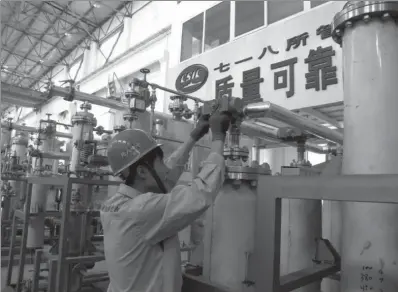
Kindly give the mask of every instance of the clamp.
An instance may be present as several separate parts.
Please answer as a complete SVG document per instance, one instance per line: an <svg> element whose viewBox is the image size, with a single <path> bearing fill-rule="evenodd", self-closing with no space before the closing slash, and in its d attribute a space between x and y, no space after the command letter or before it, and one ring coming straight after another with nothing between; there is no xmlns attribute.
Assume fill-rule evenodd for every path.
<svg viewBox="0 0 398 292"><path fill-rule="evenodd" d="M63 99L70 102L74 100L75 92L75 80L69 79L66 80L59 81L61 82L61 86L65 84L66 84L70 85L65 87L69 89L69 91L68 96ZM50 81L50 86L49 88L51 92L52 83Z"/></svg>

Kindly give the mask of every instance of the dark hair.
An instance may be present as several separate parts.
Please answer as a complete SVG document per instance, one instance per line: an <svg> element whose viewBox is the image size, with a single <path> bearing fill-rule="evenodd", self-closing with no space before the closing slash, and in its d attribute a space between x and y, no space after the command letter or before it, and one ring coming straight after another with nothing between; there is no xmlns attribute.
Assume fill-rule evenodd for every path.
<svg viewBox="0 0 398 292"><path fill-rule="evenodd" d="M154 167L154 162L158 156L161 159L163 159L163 154L164 156L162 149L158 147L156 148L145 155L136 163L130 166L129 169L129 174L126 178L122 177L125 181L125 185L130 185L134 184L135 179L137 170L137 167L140 165L148 164L149 166Z"/></svg>

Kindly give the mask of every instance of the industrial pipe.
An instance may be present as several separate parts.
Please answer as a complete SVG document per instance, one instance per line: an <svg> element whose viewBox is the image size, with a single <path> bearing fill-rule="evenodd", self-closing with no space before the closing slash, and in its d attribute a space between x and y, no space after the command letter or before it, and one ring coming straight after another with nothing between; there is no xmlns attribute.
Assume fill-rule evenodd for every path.
<svg viewBox="0 0 398 292"><path fill-rule="evenodd" d="M58 152L48 151L46 152L40 152L39 155L42 158L52 159L59 160L70 160L71 153Z"/></svg>
<svg viewBox="0 0 398 292"><path fill-rule="evenodd" d="M45 102L47 99L45 95L44 95L39 91L23 88L2 82L1 83L1 91L2 95L6 95L7 94L11 96L15 96L22 97L26 100L30 100L35 103Z"/></svg>
<svg viewBox="0 0 398 292"><path fill-rule="evenodd" d="M19 131L32 132L36 133L40 130L38 128L34 127L27 126L23 125L15 124L16 123L1 122L1 128L9 129ZM72 134L69 133L57 132L56 131L55 136L62 138L72 138Z"/></svg>
<svg viewBox="0 0 398 292"><path fill-rule="evenodd" d="M279 136L279 132L277 128L269 127L265 125L258 125L251 121L243 121L240 126L241 133L249 137L253 137L260 138L269 142L274 143L281 143L281 140Z"/></svg>
<svg viewBox="0 0 398 292"><path fill-rule="evenodd" d="M342 175L377 175L398 174L398 132L396 128L398 121L397 111L398 107L398 84L397 80L398 68L398 1L349 1L341 12L337 13L332 24L333 39L342 46L344 98L344 149ZM355 292L365 290L390 292L397 291L398 285L398 206L394 204L387 204L344 202L342 206L342 223L341 252L342 256L340 292ZM360 184L357 191L360 191Z"/></svg>
<svg viewBox="0 0 398 292"><path fill-rule="evenodd" d="M77 91L74 91L73 95L73 99L79 101L87 102L91 104L97 105L117 110L124 110L128 109L128 105L111 99L104 98L97 96ZM57 96L69 98L71 96L70 89L57 86L52 86L50 94L53 96Z"/></svg>
<svg viewBox="0 0 398 292"><path fill-rule="evenodd" d="M204 103L205 102L201 99L184 93L180 92L179 91L170 89L166 87L164 87L154 83L147 83L154 89L159 89L170 93L175 94L179 96L185 97L188 99L192 100L196 102Z"/></svg>
<svg viewBox="0 0 398 292"><path fill-rule="evenodd" d="M336 153L337 149L338 151L338 146L336 145L329 145L321 146L317 144L309 142L306 142L305 145L306 150L317 153L321 154L325 154Z"/></svg>
<svg viewBox="0 0 398 292"><path fill-rule="evenodd" d="M260 102L247 105L244 109L244 116L251 118L272 118L285 123L301 130L305 132L329 141L337 143L343 145L343 134L325 127L317 124L306 118L296 114L282 107L276 105L269 102Z"/></svg>

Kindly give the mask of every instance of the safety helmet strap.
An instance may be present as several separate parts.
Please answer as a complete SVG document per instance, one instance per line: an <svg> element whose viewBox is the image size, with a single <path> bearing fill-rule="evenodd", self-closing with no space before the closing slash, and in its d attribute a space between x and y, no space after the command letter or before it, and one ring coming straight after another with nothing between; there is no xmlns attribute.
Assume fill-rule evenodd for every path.
<svg viewBox="0 0 398 292"><path fill-rule="evenodd" d="M159 189L165 194L167 193L167 190L163 182L158 175L155 169L150 165L146 162L142 163L145 165L158 185Z"/></svg>

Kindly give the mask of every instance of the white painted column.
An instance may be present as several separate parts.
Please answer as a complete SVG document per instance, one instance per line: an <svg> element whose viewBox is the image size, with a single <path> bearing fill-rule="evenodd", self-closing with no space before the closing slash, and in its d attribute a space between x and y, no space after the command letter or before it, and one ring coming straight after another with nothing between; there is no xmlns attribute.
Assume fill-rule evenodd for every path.
<svg viewBox="0 0 398 292"><path fill-rule="evenodd" d="M344 111L345 121L344 138L343 175L357 175L398 174L398 128L398 81L398 25L385 11L392 11L397 16L398 6L397 1L351 2L334 18L334 36L336 41L342 43L343 57L345 106ZM341 292L373 291L396 292L398 287L398 206L391 204L343 203L343 214ZM355 15L357 18L348 18Z"/></svg>

